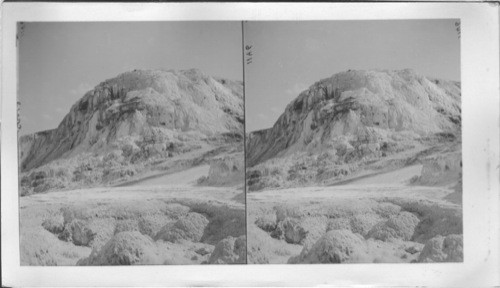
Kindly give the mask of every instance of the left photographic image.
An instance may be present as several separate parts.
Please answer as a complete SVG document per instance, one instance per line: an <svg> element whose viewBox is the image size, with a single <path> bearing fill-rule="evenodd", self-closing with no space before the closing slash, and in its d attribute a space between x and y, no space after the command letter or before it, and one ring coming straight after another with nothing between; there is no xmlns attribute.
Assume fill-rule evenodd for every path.
<svg viewBox="0 0 500 288"><path fill-rule="evenodd" d="M246 264L246 232L244 156L244 94L241 43L241 22L192 22L40 22L18 23L18 127L20 247L21 265L123 265Z"/></svg>

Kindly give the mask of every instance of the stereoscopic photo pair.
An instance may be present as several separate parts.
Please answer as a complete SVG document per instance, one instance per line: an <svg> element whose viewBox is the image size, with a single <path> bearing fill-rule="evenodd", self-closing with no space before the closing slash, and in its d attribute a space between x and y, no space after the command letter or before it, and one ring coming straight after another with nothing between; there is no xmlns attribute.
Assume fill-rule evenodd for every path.
<svg viewBox="0 0 500 288"><path fill-rule="evenodd" d="M18 22L18 126L20 265L66 265L274 264L463 262L461 76L460 71L460 19L425 20L294 21L130 22Z"/></svg>

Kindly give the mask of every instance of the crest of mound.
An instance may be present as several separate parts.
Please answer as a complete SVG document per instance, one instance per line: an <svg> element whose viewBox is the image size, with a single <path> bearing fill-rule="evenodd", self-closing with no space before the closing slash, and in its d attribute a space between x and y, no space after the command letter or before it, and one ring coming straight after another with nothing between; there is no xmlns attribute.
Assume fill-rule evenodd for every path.
<svg viewBox="0 0 500 288"><path fill-rule="evenodd" d="M436 79L419 75L411 69L392 71L383 70L357 71L350 70L319 81L311 86L290 103L272 128L251 132L247 138L247 163L252 166L274 157L280 157L292 154L298 151L320 151L333 143L351 141L370 143L377 142L377 138L386 138L395 134L402 134L406 137L424 137L439 133L454 133L460 131L461 121L460 112L461 86L459 82Z"/></svg>
<svg viewBox="0 0 500 288"><path fill-rule="evenodd" d="M172 138L183 134L199 139L225 133L240 133L243 129L243 82L229 80L208 76L195 69L178 71L170 70L136 70L121 74L114 78L104 81L88 92L72 106L69 112L56 129L44 131L20 137L20 154L23 171L38 167L52 160L85 152L99 152L123 137L154 138Z"/></svg>

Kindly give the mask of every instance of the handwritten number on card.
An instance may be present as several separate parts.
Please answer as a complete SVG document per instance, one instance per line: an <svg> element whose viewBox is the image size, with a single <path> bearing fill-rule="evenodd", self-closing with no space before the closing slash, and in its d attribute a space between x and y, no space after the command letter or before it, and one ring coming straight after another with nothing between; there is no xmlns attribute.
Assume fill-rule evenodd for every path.
<svg viewBox="0 0 500 288"><path fill-rule="evenodd" d="M456 21L458 22L455 22L455 28L457 32L459 40L461 37L461 25L460 21Z"/></svg>
<svg viewBox="0 0 500 288"><path fill-rule="evenodd" d="M247 65L252 63L253 59L253 54L252 47L254 46L250 45L246 45L245 48L245 55L246 63Z"/></svg>

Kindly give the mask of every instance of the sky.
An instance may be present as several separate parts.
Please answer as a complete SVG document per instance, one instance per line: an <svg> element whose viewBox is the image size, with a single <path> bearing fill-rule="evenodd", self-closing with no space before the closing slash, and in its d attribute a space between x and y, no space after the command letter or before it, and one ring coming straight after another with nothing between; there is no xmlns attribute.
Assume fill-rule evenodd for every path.
<svg viewBox="0 0 500 288"><path fill-rule="evenodd" d="M316 82L339 72L350 70L381 69L403 69L410 68L423 75L451 80L460 80L460 43L453 19L440 20L340 21L245 22L244 30L245 46L251 45L252 63L245 66L246 131L249 132L272 127L287 105L303 91Z"/></svg>
<svg viewBox="0 0 500 288"><path fill-rule="evenodd" d="M241 22L95 22L47 23L27 23L19 41L19 98L21 102L21 135L56 128L75 102L95 86L124 72L136 69L183 69L198 68L206 74L236 80L243 80L241 37Z"/></svg>

